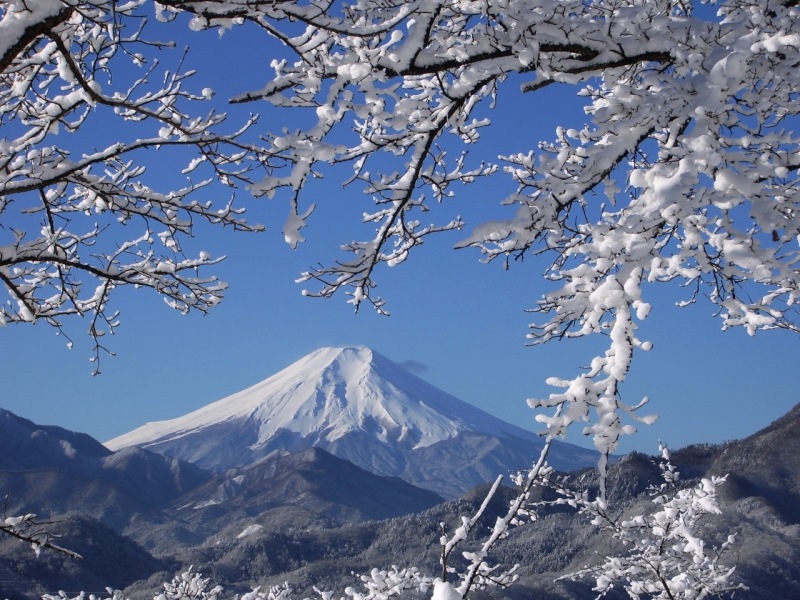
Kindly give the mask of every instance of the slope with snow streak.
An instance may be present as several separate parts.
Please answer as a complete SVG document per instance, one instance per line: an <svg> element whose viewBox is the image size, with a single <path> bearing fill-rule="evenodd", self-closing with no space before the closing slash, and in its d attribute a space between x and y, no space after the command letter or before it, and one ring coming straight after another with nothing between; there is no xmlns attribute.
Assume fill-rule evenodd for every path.
<svg viewBox="0 0 800 600"><path fill-rule="evenodd" d="M366 347L321 348L260 383L174 420L150 423L106 443L110 449L139 446L219 471L252 465L276 450L296 452L316 446L378 475L398 477L446 497L454 497L482 482L493 480L498 474L527 467L544 444L538 436L494 417L442 391ZM576 469L595 464L597 453L567 444L554 444L548 460L558 469Z"/></svg>
<svg viewBox="0 0 800 600"><path fill-rule="evenodd" d="M247 422L257 427L258 434L254 446L261 446L282 430L293 432L304 438L313 437L330 443L352 432L367 432L383 443L411 448L424 447L455 436L464 430L500 435L528 436L529 434L439 390L369 348L350 348L322 348L306 356L275 375L249 388L176 419L150 423L107 442L106 446L113 450L128 446L150 446L197 434L212 426Z"/></svg>

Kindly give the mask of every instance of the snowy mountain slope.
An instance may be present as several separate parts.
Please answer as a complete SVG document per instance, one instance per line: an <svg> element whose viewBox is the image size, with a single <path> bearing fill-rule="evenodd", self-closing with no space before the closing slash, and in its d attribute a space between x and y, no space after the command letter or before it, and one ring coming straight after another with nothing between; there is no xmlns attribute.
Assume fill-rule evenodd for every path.
<svg viewBox="0 0 800 600"><path fill-rule="evenodd" d="M246 421L258 426L257 445L264 443L283 429L303 437L313 436L330 443L348 433L365 430L380 441L413 448L427 446L467 430L498 434L521 435L522 431L435 388L369 348L353 348L322 348L306 356L275 375L247 389L176 419L148 424L106 443L111 450L133 445L148 446L195 434L203 429L232 421Z"/></svg>
<svg viewBox="0 0 800 600"><path fill-rule="evenodd" d="M241 518L261 515L269 510L287 506L297 506L341 523L384 519L425 510L444 501L440 496L412 485L398 478L381 477L358 467L350 462L336 457L319 448L310 448L296 453L274 453L255 465L229 471L190 492L176 501L175 515L183 522L191 523L200 522L205 528L218 530ZM357 488L361 493L352 493Z"/></svg>
<svg viewBox="0 0 800 600"><path fill-rule="evenodd" d="M55 426L39 425L0 408L0 492L9 494L5 508L9 514L32 512L46 514L79 511L121 531L133 520L162 521L166 519L162 511L173 499L211 480L212 474L186 462L137 448L129 448L114 454L89 435L71 431Z"/></svg>
<svg viewBox="0 0 800 600"><path fill-rule="evenodd" d="M434 387L367 347L321 348L256 385L173 420L150 423L106 443L113 450L135 445L193 462L203 467L219 470L250 465L276 449L297 451L316 446L380 475L402 476L412 483L451 496L506 470L527 466L542 444L536 435L494 417ZM575 468L594 463L594 452L563 444L557 451L559 468ZM430 480L439 480L446 471L466 473L467 477L439 487ZM465 436L471 439L465 456ZM435 455L437 464L426 464Z"/></svg>
<svg viewBox="0 0 800 600"><path fill-rule="evenodd" d="M59 468L66 471L83 474L90 472L96 468L96 462L112 454L109 450L97 441L86 434L74 432L55 426L38 425L7 410L0 408L0 471L13 471L43 468Z"/></svg>

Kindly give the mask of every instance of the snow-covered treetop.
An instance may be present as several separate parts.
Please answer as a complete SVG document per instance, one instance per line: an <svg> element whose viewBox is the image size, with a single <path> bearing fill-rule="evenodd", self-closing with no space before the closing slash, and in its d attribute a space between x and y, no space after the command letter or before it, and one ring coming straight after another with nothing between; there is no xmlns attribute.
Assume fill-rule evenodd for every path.
<svg viewBox="0 0 800 600"><path fill-rule="evenodd" d="M609 336L608 349L594 358L587 371L570 380L550 379L562 391L531 405L563 409L555 417L539 416L551 435L562 434L571 423L589 419L590 408L599 413L587 429L602 452L613 452L619 436L634 430L621 422L620 412L633 414L636 407L622 403L618 394L635 350L651 347L637 332L651 308L644 292L649 282L676 281L688 288L686 303L705 296L715 307L725 327L797 329L798 259L798 141L800 17L794 0L732 0L708 5L679 0L419 0L414 2L377 0L284 2L243 0L203 1L162 0L162 19L182 10L194 13L193 27L231 26L248 20L285 43L294 57L274 60L267 85L233 99L238 103L265 99L277 106L311 108L317 117L311 127L274 133L266 140L291 167L274 173L250 187L256 196L289 189L293 208L284 233L290 245L302 241L300 231L314 206L304 206L300 193L307 179L326 164L350 165L345 183L360 188L373 205L363 220L375 224L374 236L344 245L349 255L303 276L319 286L307 293L327 297L343 289L357 306L366 301L382 312L383 300L374 293L376 268L401 262L431 234L464 226L459 216L429 223L427 207L452 195L454 183L504 175L516 182L516 192L498 201L517 206L515 217L475 226L459 246L478 247L486 259L508 261L536 253L551 256L546 277L554 283L540 298L530 336L534 343L599 333ZM529 152L471 158L465 149L479 147L481 129L489 125L486 107L520 84L535 111L536 92L557 83L571 84L586 100L586 121L559 126L552 141L531 140Z"/></svg>

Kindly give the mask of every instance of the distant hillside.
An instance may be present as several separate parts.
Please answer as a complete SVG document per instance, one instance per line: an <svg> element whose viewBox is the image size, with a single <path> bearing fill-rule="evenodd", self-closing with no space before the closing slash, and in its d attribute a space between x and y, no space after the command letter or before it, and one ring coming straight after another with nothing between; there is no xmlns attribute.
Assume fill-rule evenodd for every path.
<svg viewBox="0 0 800 600"><path fill-rule="evenodd" d="M43 427L5 411L0 416L0 439L7 441L0 471L0 491L6 494L6 515L37 512L43 520L55 521L47 528L59 537L60 544L85 556L84 560L76 561L49 552L37 559L28 545L0 534L0 596L10 598L38 598L45 592L57 593L58 589L101 593L108 586L123 588L136 581L155 577L155 589L179 567L173 556L185 549L196 547L228 526L247 528L255 515L270 529L293 527L335 527L345 523L395 516L425 509L441 502L443 498L399 479L377 476L315 447L298 453L276 452L249 467L215 475L179 460L137 448L126 448L113 453L90 437L55 427Z"/></svg>
<svg viewBox="0 0 800 600"><path fill-rule="evenodd" d="M113 453L89 436L52 426L40 426L3 409L0 416L0 490L6 497L5 509L7 513L34 512L41 514L61 514L76 512L90 516L120 531L142 519L161 523L169 519L162 511L176 498L204 483L212 477L210 473L183 461L136 448Z"/></svg>
<svg viewBox="0 0 800 600"><path fill-rule="evenodd" d="M306 526L281 527L279 519L265 522L240 538L247 521L221 531L200 547L181 550L178 556L184 564L202 564L215 580L228 582L231 590L244 591L255 584L290 582L311 594L311 586L342 591L346 585L359 586L351 572L364 573L375 567L416 565L430 573L438 573L440 522L452 528L460 524L460 515L471 515L483 500L487 488L482 485L460 499L446 502L423 512L383 521L358 523L333 528ZM789 501L800 482L800 450L800 406L787 415L748 439L720 445L701 445L673 451L672 457L687 486L703 475L730 473L729 482L721 488L723 515L707 519L705 535L710 544L719 544L730 531L738 534L734 550L725 558L751 590L736 597L758 600L800 598L800 524L797 503L778 501L782 489ZM509 589L483 592L475 598L569 600L595 599L590 582L554 582L557 577L591 563L609 551L609 538L567 508L544 513L538 522L512 529L510 536L498 545L492 561L521 565L521 580ZM615 510L646 511L652 506L646 493L648 485L660 483L659 472L653 458L634 452L610 468L609 484ZM491 504L485 516L486 527L504 512L515 491L504 487ZM610 593L606 598L623 599L628 595ZM250 523L262 523L257 516ZM584 485L594 485L589 478Z"/></svg>
<svg viewBox="0 0 800 600"><path fill-rule="evenodd" d="M68 598L73 598L81 591L107 597L106 588L122 589L137 581L148 577L155 572L172 572L178 567L174 561L156 559L140 546L90 517L73 515L56 523L52 528L61 536L58 543L82 555L82 560L75 560L53 552L46 552L37 559L29 546L13 540L0 538L0 588L3 598L10 600L38 600L44 593L57 594L60 590L68 593Z"/></svg>
<svg viewBox="0 0 800 600"><path fill-rule="evenodd" d="M296 453L277 453L251 466L226 472L177 500L173 513L179 520L206 524L217 521L230 523L238 518L261 514L268 510L285 506L299 506L314 513L342 523L381 519L424 510L443 501L440 496L407 483L401 479L377 476L347 461L338 458L319 448L310 448Z"/></svg>
<svg viewBox="0 0 800 600"><path fill-rule="evenodd" d="M10 582L9 598L37 598L42 591L77 586L92 592L101 584L124 587L131 600L150 600L160 583L193 564L232 593L245 593L257 585L290 581L310 595L310 585L342 592L346 586L360 585L354 575L376 567L413 566L437 574L441 522L451 531L483 501L486 488L480 487L458 499L441 503L435 495L399 480L379 477L320 449L272 453L256 464L214 475L206 474L191 489L179 493L180 473L202 473L138 448L105 455L91 439L72 444L72 432L37 426L6 413L4 422L10 439L47 438L46 451L31 459L35 469L25 470L23 456L10 459L19 470L0 471L0 484L23 492L15 501L56 505L54 532L64 536L59 542L88 556L77 563L48 554L37 560L27 545L0 537L0 581ZM730 531L738 535L734 550L725 558L750 590L741 597L757 600L800 597L800 406L747 439L719 445L697 445L673 451L673 461L687 486L703 476L729 473L729 480L721 489L722 515L707 518L703 535L709 544L718 544ZM489 559L494 562L521 565L519 582L507 590L485 591L474 598L594 599L590 583L553 582L558 576L575 570L609 552L609 539L565 506L543 512L537 522L514 528ZM647 486L659 482L659 473L652 458L633 452L609 468L609 496L615 511L632 514L650 509ZM484 532L505 509L515 491L503 487L489 506L479 530ZM592 489L598 484L593 469L581 471L581 485ZM97 467L96 478L70 473L71 468L83 473L88 464Z"/></svg>

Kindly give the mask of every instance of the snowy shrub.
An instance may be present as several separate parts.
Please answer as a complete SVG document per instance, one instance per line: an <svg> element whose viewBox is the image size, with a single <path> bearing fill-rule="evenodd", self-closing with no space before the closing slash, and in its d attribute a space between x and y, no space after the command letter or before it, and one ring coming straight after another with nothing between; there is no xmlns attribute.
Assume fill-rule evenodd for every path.
<svg viewBox="0 0 800 600"><path fill-rule="evenodd" d="M654 511L648 514L631 516L615 516L601 499L590 500L585 492L575 492L563 487L557 488L563 497L557 501L579 508L581 513L590 517L592 525L607 531L628 550L624 555L607 557L599 564L587 567L564 577L570 579L593 577L596 583L594 590L603 595L615 586L622 586L632 599L648 598L664 600L701 599L746 587L733 582L734 568L723 565L721 558L735 541L735 536L731 535L718 547L709 548L701 536L700 527L705 516L721 513L717 500L717 488L725 482L725 477L704 478L694 487L678 489L679 474L671 463L668 449L662 445L659 465L664 482L650 490Z"/></svg>

